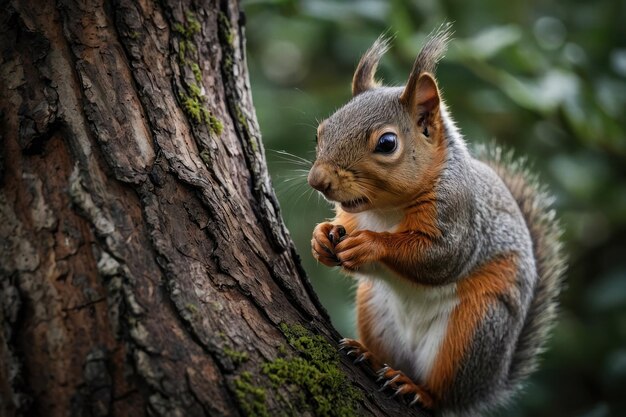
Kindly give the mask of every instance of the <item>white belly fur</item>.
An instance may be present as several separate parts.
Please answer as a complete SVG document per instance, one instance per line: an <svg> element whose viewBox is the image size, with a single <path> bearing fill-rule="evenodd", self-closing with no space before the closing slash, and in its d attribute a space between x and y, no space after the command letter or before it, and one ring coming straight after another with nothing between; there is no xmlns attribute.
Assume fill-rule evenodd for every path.
<svg viewBox="0 0 626 417"><path fill-rule="evenodd" d="M422 382L427 379L445 337L450 314L458 303L455 284L437 287L423 286L412 283L397 275L384 266L377 264L365 268L356 276L360 280L372 282L371 295L368 306L376 319L373 324L372 335L382 342L391 359L390 366L403 371L413 378ZM369 212L359 214L359 230L393 231L400 219L393 215L383 217Z"/></svg>

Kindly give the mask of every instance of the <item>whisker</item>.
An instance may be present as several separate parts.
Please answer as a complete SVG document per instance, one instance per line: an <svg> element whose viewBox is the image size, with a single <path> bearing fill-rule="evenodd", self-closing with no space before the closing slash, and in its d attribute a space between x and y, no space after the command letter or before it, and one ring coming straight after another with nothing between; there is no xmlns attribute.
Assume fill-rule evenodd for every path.
<svg viewBox="0 0 626 417"><path fill-rule="evenodd" d="M297 166L297 167L310 168L312 164L307 163L303 161L293 160L281 159L279 160L275 160L271 162L274 162L284 164L289 164Z"/></svg>
<svg viewBox="0 0 626 417"><path fill-rule="evenodd" d="M298 123L294 123L294 126L304 126L309 127L313 129L317 129L318 125L314 125L309 122L302 122Z"/></svg>
<svg viewBox="0 0 626 417"><path fill-rule="evenodd" d="M279 194L283 200L285 207L292 209L307 192L312 191L309 187L303 188L304 184L302 183L293 183L288 187L279 191ZM291 213L291 210L286 211Z"/></svg>
<svg viewBox="0 0 626 417"><path fill-rule="evenodd" d="M309 167L313 165L312 161L297 155L288 152L283 150L276 150L270 149L268 150L280 158L281 158L281 161L298 165Z"/></svg>
<svg viewBox="0 0 626 417"><path fill-rule="evenodd" d="M313 193L310 193L308 197L306 203L307 201L307 205L308 204ZM319 193L318 194L319 196Z"/></svg>
<svg viewBox="0 0 626 417"><path fill-rule="evenodd" d="M277 190L282 193L283 192L288 191L292 189L297 186L302 186L307 185L305 181L300 181L300 179L298 178L289 178L283 180L276 185Z"/></svg>
<svg viewBox="0 0 626 417"><path fill-rule="evenodd" d="M283 155L291 157L308 162L312 162L308 160L297 155L291 153L284 150L278 150L270 149L271 151L281 155Z"/></svg>
<svg viewBox="0 0 626 417"><path fill-rule="evenodd" d="M316 191L311 188L307 188L303 191L298 193L298 194L293 201L293 206L294 206L299 203L304 196L308 194L307 200L309 200L311 195ZM308 210L310 206L308 204L304 206L304 210Z"/></svg>

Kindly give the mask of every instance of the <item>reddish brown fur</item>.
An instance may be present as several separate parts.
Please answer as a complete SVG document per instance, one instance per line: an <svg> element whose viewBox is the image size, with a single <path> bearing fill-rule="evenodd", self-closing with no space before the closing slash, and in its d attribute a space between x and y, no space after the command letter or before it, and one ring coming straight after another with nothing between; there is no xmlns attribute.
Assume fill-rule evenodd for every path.
<svg viewBox="0 0 626 417"><path fill-rule="evenodd" d="M384 345L381 340L374 335L371 330L373 328L372 323L377 319L368 307L370 303L372 284L369 282L363 282L358 287L356 296L357 306L357 327L360 340L365 347L373 354L376 359L376 364L371 365L376 371L381 367L383 363L388 363L392 361L389 355L385 352Z"/></svg>
<svg viewBox="0 0 626 417"><path fill-rule="evenodd" d="M431 164L424 175L423 190L420 194L413 198L404 209L405 213L403 221L398 227L397 232L416 231L431 238L439 237L441 233L437 225L436 194L436 188L437 182L445 161L446 151L441 132L441 122L438 117L434 123L437 136L437 145L433 154L433 159Z"/></svg>
<svg viewBox="0 0 626 417"><path fill-rule="evenodd" d="M457 295L459 299L459 303L450 316L447 332L427 381L427 387L434 396L440 399L446 390L452 383L455 375L477 327L482 321L487 309L496 297L509 291L514 285L517 270L515 257L511 255L495 259L485 264L470 275L458 282L457 287Z"/></svg>
<svg viewBox="0 0 626 417"><path fill-rule="evenodd" d="M445 161L445 148L441 138L441 126L438 118L432 127L436 142L430 165L425 171L423 179L423 189L415 196L406 196L406 200L411 202L405 205L403 219L393 233L377 233L358 229L358 221L355 215L338 209L336 218L332 223L338 225L343 225L349 237L343 244L339 244L337 248L343 251L350 250L350 254L344 253L342 266L347 270L353 270L369 262L380 261L397 273L408 279L415 279L414 266L418 261L426 246L441 234L437 224L436 195L436 182Z"/></svg>
<svg viewBox="0 0 626 417"><path fill-rule="evenodd" d="M344 211L340 209L337 210L337 215L335 219L332 223L339 225L343 225L348 235L349 235L357 230L357 221L356 217L352 214Z"/></svg>
<svg viewBox="0 0 626 417"><path fill-rule="evenodd" d="M440 118L437 114L433 122L433 132L435 136L436 146L431 163L424 176L424 187L422 192L412 199L404 209L404 218L393 234L381 234L383 251L382 262L395 272L410 280L415 280L414 265L418 264L421 256L426 247L435 239L442 235L437 223L436 191L437 181L445 162L446 152Z"/></svg>

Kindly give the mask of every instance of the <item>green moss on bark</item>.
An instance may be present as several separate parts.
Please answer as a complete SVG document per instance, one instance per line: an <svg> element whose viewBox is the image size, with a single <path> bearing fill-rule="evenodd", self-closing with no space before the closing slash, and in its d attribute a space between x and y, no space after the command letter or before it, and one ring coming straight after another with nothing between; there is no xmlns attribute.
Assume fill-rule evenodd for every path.
<svg viewBox="0 0 626 417"><path fill-rule="evenodd" d="M190 64L190 67L194 75L194 77L197 83L200 84L202 81L202 74L199 65L194 62Z"/></svg>
<svg viewBox="0 0 626 417"><path fill-rule="evenodd" d="M361 399L361 392L354 388L340 368L339 356L335 347L328 343L324 337L313 334L301 325L288 325L283 323L280 327L288 342L300 355L295 357L286 357L287 351L282 345L279 351L286 356L262 364L260 375L266 375L268 380L255 384L250 372L244 371L234 380L235 394L244 413L251 416L266 416L268 412L266 398L269 392L282 403L281 415L298 416L304 414L326 417L352 417L357 415L358 403Z"/></svg>
<svg viewBox="0 0 626 417"><path fill-rule="evenodd" d="M223 351L231 360L235 366L237 366L249 360L249 356L247 352L241 352L231 348L227 347L225 347Z"/></svg>
<svg viewBox="0 0 626 417"><path fill-rule="evenodd" d="M199 65L194 60L194 56L197 50L193 42L194 35L201 31L201 26L199 22L192 13L188 12L184 23L178 22L174 23L172 27L175 33L179 34L178 45L178 60L184 72L190 70L196 83L185 82L186 88L186 92L179 93L179 97L183 108L185 112L194 123L206 123L214 134L219 135L223 132L223 123L205 107L205 97L200 86L202 85L202 72Z"/></svg>
<svg viewBox="0 0 626 417"><path fill-rule="evenodd" d="M174 23L173 27L174 31L178 33L182 37L189 40L196 34L200 32L201 28L200 23L191 12L186 12L186 21L184 24L179 22Z"/></svg>
<svg viewBox="0 0 626 417"><path fill-rule="evenodd" d="M204 104L205 98L197 84L189 84L188 89L189 95L181 92L179 95L183 108L188 116L196 123L206 123L212 132L219 136L223 130L223 123L207 109Z"/></svg>
<svg viewBox="0 0 626 417"><path fill-rule="evenodd" d="M339 367L339 359L336 349L331 345L321 335L314 335L299 324L290 326L283 323L281 329L287 338L290 345L300 352L301 356L293 358L279 358L263 365L262 372L269 377L273 387L286 386L289 391L302 394L295 396L297 404L292 404L296 410L308 410L317 416L355 416L358 402L361 397L360 392L353 387Z"/></svg>
<svg viewBox="0 0 626 417"><path fill-rule="evenodd" d="M219 25L223 33L224 38L228 44L232 46L234 41L234 35L231 23L227 16L223 13L219 13L218 20L219 18Z"/></svg>
<svg viewBox="0 0 626 417"><path fill-rule="evenodd" d="M266 393L264 389L253 384L252 376L250 372L242 372L239 376L234 379L233 382L235 389L235 394L240 407L245 415L252 416L269 417L269 413L266 404Z"/></svg>

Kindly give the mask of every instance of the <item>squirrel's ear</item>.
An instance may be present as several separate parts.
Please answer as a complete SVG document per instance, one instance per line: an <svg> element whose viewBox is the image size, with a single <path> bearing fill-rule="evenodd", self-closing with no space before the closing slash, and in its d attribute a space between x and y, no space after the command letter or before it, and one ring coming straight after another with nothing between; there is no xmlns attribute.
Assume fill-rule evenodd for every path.
<svg viewBox="0 0 626 417"><path fill-rule="evenodd" d="M439 106L440 100L439 92L436 81L430 73L423 73L418 76L412 75L400 97L400 101L408 108L411 113L416 112L431 112Z"/></svg>
<svg viewBox="0 0 626 417"><path fill-rule="evenodd" d="M381 35L367 51L361 59L354 73L352 84L352 95L355 96L365 91L369 90L378 86L378 84L375 78L375 74L379 61L382 56L389 48L389 38L385 37L385 35Z"/></svg>

